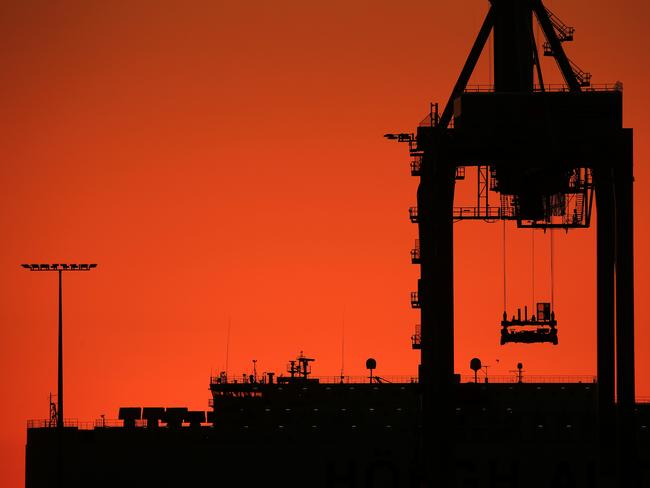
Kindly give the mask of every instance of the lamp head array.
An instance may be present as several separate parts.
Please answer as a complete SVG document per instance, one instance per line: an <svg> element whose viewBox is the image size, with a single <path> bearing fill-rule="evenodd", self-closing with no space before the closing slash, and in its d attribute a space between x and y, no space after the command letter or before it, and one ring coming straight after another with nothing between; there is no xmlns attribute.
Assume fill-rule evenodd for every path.
<svg viewBox="0 0 650 488"><path fill-rule="evenodd" d="M22 267L31 271L89 271L97 267L97 264L79 264L75 263L71 264L60 264L56 263L54 264L21 264Z"/></svg>

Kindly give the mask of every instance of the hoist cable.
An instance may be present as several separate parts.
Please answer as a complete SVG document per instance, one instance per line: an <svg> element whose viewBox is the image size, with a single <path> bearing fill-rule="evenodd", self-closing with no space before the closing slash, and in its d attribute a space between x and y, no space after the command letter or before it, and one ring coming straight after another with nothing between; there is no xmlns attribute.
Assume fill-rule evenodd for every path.
<svg viewBox="0 0 650 488"><path fill-rule="evenodd" d="M551 284L550 282L551 302L551 310L554 311L554 233L552 227L550 230L550 278Z"/></svg>
<svg viewBox="0 0 650 488"><path fill-rule="evenodd" d="M507 310L507 301L506 296L507 298L506 279L506 222L504 218L503 222L502 235L502 244L503 254L502 258L503 262L503 292L504 314Z"/></svg>
<svg viewBox="0 0 650 488"><path fill-rule="evenodd" d="M531 229L531 276L532 274L531 281L532 299L531 304L534 308L535 302L535 248L534 229Z"/></svg>

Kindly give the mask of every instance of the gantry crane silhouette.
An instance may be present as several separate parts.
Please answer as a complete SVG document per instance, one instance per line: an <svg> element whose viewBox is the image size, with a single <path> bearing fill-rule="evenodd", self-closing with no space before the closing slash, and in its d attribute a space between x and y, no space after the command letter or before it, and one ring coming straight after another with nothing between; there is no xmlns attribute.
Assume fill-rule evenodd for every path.
<svg viewBox="0 0 650 488"><path fill-rule="evenodd" d="M572 229L591 227L591 206L595 196L597 215L597 404L601 470L615 473L623 484L634 458L633 435L633 413L635 401L634 365L633 210L633 132L622 125L622 84L592 86L591 77L568 58L562 44L574 38L574 31L546 8L541 0L490 0L490 8L444 109L439 114L436 104L414 134L386 134L387 138L409 143L412 175L419 177L416 207L410 209L411 220L418 224L418 244L410 256L420 267L418 290L411 295L411 304L421 312L421 324L412 339L414 347L421 351L420 374L423 414L422 461L426 478L453 487L453 438L450 423L454 401L454 327L453 222L459 220L513 220L519 228ZM468 90L468 81L492 32L494 85L484 89ZM476 207L454 207L455 180L464 178L466 168L476 168L479 182ZM544 35L543 54L554 58L566 84L553 87L545 85L532 20L536 19ZM553 311L544 306L544 320L556 322ZM504 314L504 328L513 325ZM489 199L490 193L499 195L492 204ZM536 341L533 333L528 342Z"/></svg>

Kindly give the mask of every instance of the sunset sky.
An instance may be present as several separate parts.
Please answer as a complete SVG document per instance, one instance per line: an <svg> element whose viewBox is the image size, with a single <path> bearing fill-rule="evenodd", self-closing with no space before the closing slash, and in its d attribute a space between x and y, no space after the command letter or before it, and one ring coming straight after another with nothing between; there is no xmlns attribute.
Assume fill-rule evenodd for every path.
<svg viewBox="0 0 650 488"><path fill-rule="evenodd" d="M408 207L415 204L417 179L410 176L407 147L381 138L385 132L413 132L433 101L445 103L486 12L488 0L447 1L419 0L86 1L6 1L0 3L0 141L2 194L0 260L1 389L0 486L23 487L26 420L48 417L48 394L56 392L57 283L55 273L31 273L19 268L22 262L97 262L96 271L64 275L64 300L66 417L87 421L116 417L119 406L182 406L207 410L209 375L226 367L226 339L230 325L229 373L251 373L254 358L259 371L281 371L301 350L315 359L315 375L350 375L365 375L365 358L376 358L378 375L415 375L418 361L409 339L420 316L409 305L409 292L417 288L418 271L408 256L418 229L408 220ZM455 223L456 371L467 375L473 355L490 365L490 374L507 375L521 361L527 374L595 375L595 229L555 233L555 297L560 345L498 345L503 305L502 224ZM624 125L635 129L636 346L637 396L650 398L650 333L643 305L650 299L650 144L648 140L648 27L650 6L647 1L549 0L545 4L576 30L575 41L566 45L568 55L598 83L624 82ZM507 224L508 308L532 304L532 239L535 243L535 300L549 300L549 234L519 230ZM488 52L479 65L471 83L489 84ZM560 82L553 60L544 58L545 82ZM471 179L458 188L458 199L471 196L475 186Z"/></svg>

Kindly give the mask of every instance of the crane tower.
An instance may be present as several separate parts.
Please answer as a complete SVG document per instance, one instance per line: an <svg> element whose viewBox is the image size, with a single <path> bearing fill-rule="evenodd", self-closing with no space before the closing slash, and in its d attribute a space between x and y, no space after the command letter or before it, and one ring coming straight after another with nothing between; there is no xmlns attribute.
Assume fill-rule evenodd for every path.
<svg viewBox="0 0 650 488"><path fill-rule="evenodd" d="M595 198L597 214L597 406L602 469L617 471L624 478L627 464L634 458L632 439L634 401L633 178L632 129L622 127L622 84L592 86L590 76L567 57L563 45L574 38L574 29L566 25L539 0L490 0L489 10L448 101L440 114L436 104L414 134L386 134L388 138L409 143L412 175L418 177L417 206L410 209L411 220L418 224L418 246L412 253L413 261L421 267L417 291L410 296L412 305L420 310L421 322L412 341L421 354L420 371L423 412L423 463L432 467L438 480L444 471L451 477L453 437L449 427L455 388L454 360L453 223L459 220L512 220L518 228L573 229L590 227L592 202ZM471 90L468 81L492 32L494 85ZM478 181L476 207L454 207L455 181L464 178L466 168L476 168ZM539 55L553 56L565 83L560 86L545 85ZM542 53L538 51L533 29L536 20L544 37ZM556 323L553 311L543 306L536 319ZM521 316L510 321L504 311L502 326L522 324ZM520 336L522 342L538 341L534 334ZM505 332L501 342L518 338ZM545 341L557 343L557 336L547 335Z"/></svg>

